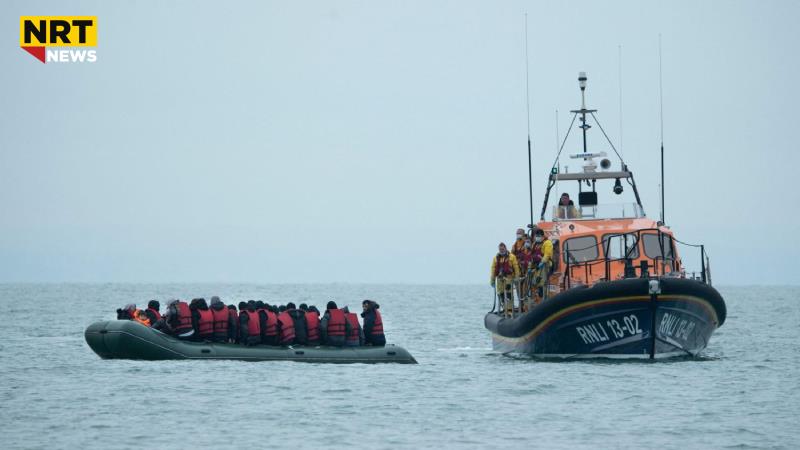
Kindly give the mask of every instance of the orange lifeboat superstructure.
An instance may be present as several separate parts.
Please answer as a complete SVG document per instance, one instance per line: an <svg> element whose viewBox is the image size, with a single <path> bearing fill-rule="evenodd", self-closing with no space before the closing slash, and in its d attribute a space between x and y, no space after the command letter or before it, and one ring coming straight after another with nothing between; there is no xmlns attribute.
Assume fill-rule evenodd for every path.
<svg viewBox="0 0 800 450"><path fill-rule="evenodd" d="M609 144L619 158L619 167L615 170L604 152L588 152L586 142L587 116L592 117L602 131L593 110L587 109L583 100L581 109L573 110L573 124L578 117L583 134L583 152L570 156L583 164L579 172L562 171L558 157L550 173L539 223L529 226L531 235L534 229L541 229L553 245L552 265L522 275L527 279L515 280L516 300L495 293L495 308L485 316L485 326L492 334L495 350L552 358L659 358L677 356L695 356L706 347L711 334L724 322L726 314L725 301L711 285L708 257L703 246L686 244L678 240L670 227L645 215L633 174L609 140ZM636 202L608 204L599 202L598 184L614 180L613 194L620 195L624 190L623 181L631 188ZM550 209L550 220L545 219L551 190L561 183L578 183L577 206L568 196ZM679 254L679 245L699 250L700 263L695 271L688 270ZM580 79L583 98L586 79L582 72Z"/></svg>

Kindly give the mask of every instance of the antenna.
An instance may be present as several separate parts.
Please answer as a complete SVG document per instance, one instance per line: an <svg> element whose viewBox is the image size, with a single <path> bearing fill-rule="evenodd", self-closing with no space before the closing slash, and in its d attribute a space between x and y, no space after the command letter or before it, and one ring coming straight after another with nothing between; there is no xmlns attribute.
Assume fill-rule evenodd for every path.
<svg viewBox="0 0 800 450"><path fill-rule="evenodd" d="M619 144L618 144L620 155L622 154L623 142L623 111L622 72L622 48L621 43L618 47L618 72L619 94Z"/></svg>
<svg viewBox="0 0 800 450"><path fill-rule="evenodd" d="M661 35L660 32L658 36L659 52L659 90L660 112L660 134L661 144L660 148L661 170L661 215L660 220L662 224L665 224L665 208L664 171L664 147L663 102L663 92L662 69L662 52Z"/></svg>
<svg viewBox="0 0 800 450"><path fill-rule="evenodd" d="M532 168L531 145L530 116L529 84L529 72L528 49L528 26L527 11L525 14L525 66L526 96L527 128L527 142L528 158L529 180L529 193L530 215L530 226L534 226L532 191Z"/></svg>
<svg viewBox="0 0 800 450"><path fill-rule="evenodd" d="M560 174L560 162L559 155L560 157L559 146L560 139L559 126L558 115L558 111L556 108L555 113L555 139L556 137L555 144L555 149L557 153L556 165L558 166L558 171ZM556 180L556 191L559 192L558 181L558 177Z"/></svg>

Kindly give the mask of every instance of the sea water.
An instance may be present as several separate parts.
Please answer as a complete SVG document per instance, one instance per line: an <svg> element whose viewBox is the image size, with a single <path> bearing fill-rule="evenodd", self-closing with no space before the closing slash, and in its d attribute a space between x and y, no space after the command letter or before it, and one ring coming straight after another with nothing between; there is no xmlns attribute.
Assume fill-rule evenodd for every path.
<svg viewBox="0 0 800 450"><path fill-rule="evenodd" d="M540 362L492 353L489 333L483 327L483 314L492 306L489 286L352 285L70 284L4 284L0 288L0 448L269 448L273 447L390 448L797 448L800 444L800 376L799 370L800 287L720 287L728 308L727 322L714 334L702 358L661 362ZM219 295L228 303L257 298L271 303L306 302L322 308L330 298L359 311L362 298L380 302L388 341L405 347L417 358L419 365L334 365L285 362L101 360L86 344L82 332L91 322L115 318L115 310L130 301L142 306L150 299L186 298Z"/></svg>

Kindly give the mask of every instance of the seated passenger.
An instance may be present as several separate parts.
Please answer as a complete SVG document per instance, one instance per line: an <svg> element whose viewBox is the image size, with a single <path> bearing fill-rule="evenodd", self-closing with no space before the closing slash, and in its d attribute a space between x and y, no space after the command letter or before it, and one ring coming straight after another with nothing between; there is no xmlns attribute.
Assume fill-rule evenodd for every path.
<svg viewBox="0 0 800 450"><path fill-rule="evenodd" d="M160 312L160 303L156 300L152 300L148 302L148 307L145 312L149 319L151 324L155 329L155 324L162 319Z"/></svg>
<svg viewBox="0 0 800 450"><path fill-rule="evenodd" d="M320 338L320 320L319 313L315 307L308 308L305 304L301 304L299 309L305 311L305 315L308 345L315 346L319 345L321 341Z"/></svg>
<svg viewBox="0 0 800 450"><path fill-rule="evenodd" d="M194 331L191 311L187 303L173 298L169 303L164 318L167 332L181 339L190 339L194 336Z"/></svg>
<svg viewBox="0 0 800 450"><path fill-rule="evenodd" d="M357 347L363 345L364 337L362 329L359 323L357 314L349 312L349 307L342 308L344 310L347 323L349 327L346 332L345 342L345 346L352 347Z"/></svg>
<svg viewBox="0 0 800 450"><path fill-rule="evenodd" d="M261 330L261 344L270 345L274 346L279 345L279 336L277 316L272 310L271 306L260 301L256 303L256 309L259 315Z"/></svg>
<svg viewBox="0 0 800 450"><path fill-rule="evenodd" d="M254 302L239 302L239 324L240 336L239 340L240 344L247 346L251 346L259 344L261 341L261 336L259 315L256 311Z"/></svg>
<svg viewBox="0 0 800 450"><path fill-rule="evenodd" d="M239 324L237 307L233 304L231 304L227 307L229 315L229 341L233 343L238 343L239 335L238 324Z"/></svg>
<svg viewBox="0 0 800 450"><path fill-rule="evenodd" d="M574 202L570 198L568 193L562 193L558 204L557 213L556 217L562 219L571 219L580 218L580 214L574 205Z"/></svg>
<svg viewBox="0 0 800 450"><path fill-rule="evenodd" d="M369 300L363 300L362 305L363 311L361 315L363 321L364 345L381 346L385 346L386 341L383 329L381 313L378 310L380 305L373 301Z"/></svg>
<svg viewBox="0 0 800 450"><path fill-rule="evenodd" d="M122 308L116 310L117 314L117 320L134 320L133 316L136 309L136 304L127 304Z"/></svg>
<svg viewBox="0 0 800 450"><path fill-rule="evenodd" d="M229 342L230 336L230 332L229 334L231 324L230 319L231 319L229 311L225 304L216 295L211 298L210 310L213 318L213 328L212 341L223 343Z"/></svg>
<svg viewBox="0 0 800 450"><path fill-rule="evenodd" d="M321 338L324 345L340 347L344 346L346 334L350 327L348 323L343 310L339 309L334 301L329 301L327 305L327 309L320 323Z"/></svg>
<svg viewBox="0 0 800 450"><path fill-rule="evenodd" d="M207 304L204 298L197 298L192 300L190 307L192 315L192 323L195 334L195 338L198 340L211 340L214 333L214 318L212 313L209 309Z"/></svg>
<svg viewBox="0 0 800 450"><path fill-rule="evenodd" d="M287 303L287 311L294 323L294 334L295 332L294 343L297 345L308 345L308 333L307 328L306 315L304 311L299 309L296 309L294 303Z"/></svg>
<svg viewBox="0 0 800 450"><path fill-rule="evenodd" d="M294 343L295 335L294 321L289 312L288 307L280 306L281 311L278 315L278 325L280 337L279 344L285 346L289 346Z"/></svg>

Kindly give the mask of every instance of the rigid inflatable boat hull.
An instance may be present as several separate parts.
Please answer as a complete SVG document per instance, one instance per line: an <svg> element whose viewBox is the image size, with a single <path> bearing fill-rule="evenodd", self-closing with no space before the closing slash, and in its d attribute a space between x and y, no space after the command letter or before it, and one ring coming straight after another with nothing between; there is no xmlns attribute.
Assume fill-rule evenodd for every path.
<svg viewBox="0 0 800 450"><path fill-rule="evenodd" d="M519 353L544 358L664 358L680 356L695 356L706 347L713 331L724 323L726 312L725 303L717 291L708 285L689 279L660 279L661 294L650 295L646 278L597 283L591 288L574 288L559 294L516 318L506 318L494 313L486 314L485 325L492 332L493 348L504 353Z"/></svg>
<svg viewBox="0 0 800 450"><path fill-rule="evenodd" d="M231 344L183 341L133 321L123 320L95 322L85 330L85 338L89 346L103 359L173 360L178 359L223 359L253 361L290 361L328 363L396 363L417 364L411 354L401 347L390 345L383 347L324 347L297 346L289 347L267 346L258 345L249 347Z"/></svg>

